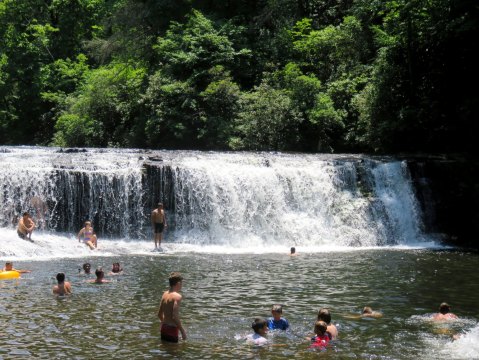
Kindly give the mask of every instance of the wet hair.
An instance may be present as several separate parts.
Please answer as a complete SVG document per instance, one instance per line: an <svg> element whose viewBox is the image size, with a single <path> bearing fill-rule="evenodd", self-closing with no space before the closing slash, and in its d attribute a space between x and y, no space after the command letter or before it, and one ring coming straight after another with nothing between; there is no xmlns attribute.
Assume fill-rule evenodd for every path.
<svg viewBox="0 0 479 360"><path fill-rule="evenodd" d="M295 247L291 247L290 252L291 250L291 254L294 254L296 250L295 251Z"/></svg>
<svg viewBox="0 0 479 360"><path fill-rule="evenodd" d="M169 278L169 283L170 287L175 286L177 283L182 281L183 279L182 275L178 272L171 272Z"/></svg>
<svg viewBox="0 0 479 360"><path fill-rule="evenodd" d="M255 333L259 333L260 329L264 328L267 324L266 320L263 318L255 318L254 322L252 324L252 329L253 329Z"/></svg>
<svg viewBox="0 0 479 360"><path fill-rule="evenodd" d="M372 314L373 312L372 308L368 306L367 306L363 308L362 314Z"/></svg>
<svg viewBox="0 0 479 360"><path fill-rule="evenodd" d="M96 269L95 274L98 277L96 278L103 277L104 277L104 272L102 268L100 267Z"/></svg>
<svg viewBox="0 0 479 360"><path fill-rule="evenodd" d="M331 315L328 309L326 308L321 308L318 313L317 318L317 320L321 320L325 322L326 324L330 324L331 322Z"/></svg>
<svg viewBox="0 0 479 360"><path fill-rule="evenodd" d="M156 205L159 207L163 207L163 203L161 202L160 202Z"/></svg>
<svg viewBox="0 0 479 360"><path fill-rule="evenodd" d="M323 335L325 334L327 330L327 326L328 326L326 322L319 320L315 323L314 332L314 333L319 335Z"/></svg>
<svg viewBox="0 0 479 360"><path fill-rule="evenodd" d="M85 227L87 224L92 225L92 222L90 220L86 220L84 223Z"/></svg>
<svg viewBox="0 0 479 360"><path fill-rule="evenodd" d="M65 281L65 274L63 273L58 273L56 276L56 281L57 279L58 283L61 283Z"/></svg>
<svg viewBox="0 0 479 360"><path fill-rule="evenodd" d="M446 314L450 312L451 307L448 303L444 302L440 304L439 308L439 312L442 314Z"/></svg>
<svg viewBox="0 0 479 360"><path fill-rule="evenodd" d="M282 305L278 304L274 304L272 307L272 311L280 313L282 313Z"/></svg>
<svg viewBox="0 0 479 360"><path fill-rule="evenodd" d="M5 263L5 268L6 270L9 266L12 270L13 268L13 262L9 261Z"/></svg>
<svg viewBox="0 0 479 360"><path fill-rule="evenodd" d="M25 212L21 215L24 216L29 216L31 215L27 212Z"/></svg>
<svg viewBox="0 0 479 360"><path fill-rule="evenodd" d="M84 268L82 269L86 271L86 268L91 269L91 267L90 263L84 263L82 267Z"/></svg>
<svg viewBox="0 0 479 360"><path fill-rule="evenodd" d="M120 263L118 262L114 263L113 262L112 268L112 272L115 273L121 272L123 270L120 266ZM119 269L115 269L116 266Z"/></svg>

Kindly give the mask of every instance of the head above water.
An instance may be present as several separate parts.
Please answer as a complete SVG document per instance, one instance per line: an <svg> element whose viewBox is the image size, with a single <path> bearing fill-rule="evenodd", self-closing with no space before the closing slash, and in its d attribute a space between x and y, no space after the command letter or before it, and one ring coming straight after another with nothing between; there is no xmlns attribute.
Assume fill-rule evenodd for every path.
<svg viewBox="0 0 479 360"><path fill-rule="evenodd" d="M7 271L11 271L13 268L13 263L11 262L6 262L5 265L5 270Z"/></svg>
<svg viewBox="0 0 479 360"><path fill-rule="evenodd" d="M320 320L315 323L314 332L315 334L319 335L323 335L326 333L327 329L327 323L323 321Z"/></svg>
<svg viewBox="0 0 479 360"><path fill-rule="evenodd" d="M83 269L85 272L86 273L90 273L91 267L90 263L84 263L83 265Z"/></svg>
<svg viewBox="0 0 479 360"><path fill-rule="evenodd" d="M373 312L372 308L368 306L367 306L363 308L362 314L372 314Z"/></svg>
<svg viewBox="0 0 479 360"><path fill-rule="evenodd" d="M275 313L283 314L282 313L282 305L278 304L274 304L272 307L271 311Z"/></svg>
<svg viewBox="0 0 479 360"><path fill-rule="evenodd" d="M442 314L446 314L450 312L451 308L451 307L448 303L444 302L440 304L439 308L439 312Z"/></svg>
<svg viewBox="0 0 479 360"><path fill-rule="evenodd" d="M171 272L169 278L169 283L170 287L172 287L179 283L183 281L183 279L182 275L178 272Z"/></svg>
<svg viewBox="0 0 479 360"><path fill-rule="evenodd" d="M59 283L63 283L65 280L65 274L63 273L58 273L56 276L56 278L58 282Z"/></svg>
<svg viewBox="0 0 479 360"><path fill-rule="evenodd" d="M292 255L293 254L297 251L296 250L295 247L291 247L290 251Z"/></svg>
<svg viewBox="0 0 479 360"><path fill-rule="evenodd" d="M120 263L117 262L112 264L112 272L115 273L121 272L122 270L120 266Z"/></svg>
<svg viewBox="0 0 479 360"><path fill-rule="evenodd" d="M317 317L317 321L318 320L324 321L326 324L330 324L331 322L331 315L328 308L321 308L318 313Z"/></svg>
<svg viewBox="0 0 479 360"><path fill-rule="evenodd" d="M255 333L259 334L260 333L262 329L266 329L267 327L267 321L263 318L258 317L260 318L255 318L254 322L252 324L252 329L253 329Z"/></svg>
<svg viewBox="0 0 479 360"><path fill-rule="evenodd" d="M100 267L96 269L95 274L98 279L102 279L104 276L104 272L102 268L103 267Z"/></svg>

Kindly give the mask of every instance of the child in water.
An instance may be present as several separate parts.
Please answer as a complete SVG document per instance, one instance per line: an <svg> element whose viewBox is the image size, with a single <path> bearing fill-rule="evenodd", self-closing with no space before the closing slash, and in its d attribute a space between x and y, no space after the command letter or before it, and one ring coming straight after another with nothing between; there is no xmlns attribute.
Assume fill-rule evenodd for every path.
<svg viewBox="0 0 479 360"><path fill-rule="evenodd" d="M271 330L279 329L280 330L287 330L289 326L289 325L288 321L284 318L282 316L282 306L278 304L276 304L272 306L271 314L272 312L272 317L268 319L268 329Z"/></svg>
<svg viewBox="0 0 479 360"><path fill-rule="evenodd" d="M251 343L255 345L264 345L268 343L268 341L265 337L268 329L267 323L265 319L261 318L256 318L252 324L252 327L254 331L254 334L251 334L246 337L247 342Z"/></svg>
<svg viewBox="0 0 479 360"><path fill-rule="evenodd" d="M323 321L320 320L316 322L314 329L315 336L311 338L311 344L309 348L312 348L324 350L328 344L331 339L329 334L326 332L327 328L328 325Z"/></svg>

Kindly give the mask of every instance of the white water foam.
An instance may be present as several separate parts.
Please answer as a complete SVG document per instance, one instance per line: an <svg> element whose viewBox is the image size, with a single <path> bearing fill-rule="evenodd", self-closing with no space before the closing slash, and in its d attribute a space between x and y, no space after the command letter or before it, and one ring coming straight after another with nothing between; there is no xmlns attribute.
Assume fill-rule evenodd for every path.
<svg viewBox="0 0 479 360"><path fill-rule="evenodd" d="M113 240L102 240L106 253L128 252L132 246L134 252L147 251L151 243L150 208L152 197L169 197L167 243L175 243L174 248L206 249L243 252L266 251L281 252L292 246L310 249L368 248L388 245L431 246L432 240L426 237L422 231L421 215L405 163L393 160L374 160L351 156L328 157L319 155L264 153L149 152L147 156L136 150L111 150L89 149L82 152L64 153L52 148L13 147L0 154L0 164L3 168L0 179L4 186L0 199L5 205L0 214L0 223L7 227L26 210L34 211L37 220L37 209L32 209L32 198L41 197L48 206L46 220L50 230L77 232L84 219L91 219L100 238L108 237ZM56 239L61 253L70 253L63 247L71 237L52 232L43 234L37 232L39 240L47 243ZM41 256L46 252L23 243L20 247L23 255L33 251ZM0 254L9 254L18 250L10 244L15 235L0 249ZM20 161L28 164L20 170L17 165ZM152 164L148 157L159 159Z"/></svg>
<svg viewBox="0 0 479 360"><path fill-rule="evenodd" d="M274 253L288 255L290 251L289 247L283 245L265 246L259 246L251 240L249 246L210 245L185 243L177 242L174 238L162 242L161 251L154 251L154 240L134 239L98 239L98 249L92 251L85 245L79 242L74 234L61 234L43 231L35 231L32 237L33 243L19 238L14 229L0 228L0 261L19 260L37 260L41 261L62 258L111 257L122 255L134 255L165 256L186 253L233 254L259 254ZM336 245L306 246L295 247L297 254L326 253L364 251L373 251L385 249L405 251L420 249L443 248L434 243L423 243L410 246L406 245L390 246L353 247Z"/></svg>

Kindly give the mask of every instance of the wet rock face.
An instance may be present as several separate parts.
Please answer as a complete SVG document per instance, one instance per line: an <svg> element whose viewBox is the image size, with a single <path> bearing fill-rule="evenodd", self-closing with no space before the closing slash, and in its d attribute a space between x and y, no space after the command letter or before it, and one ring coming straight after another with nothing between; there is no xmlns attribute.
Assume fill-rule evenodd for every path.
<svg viewBox="0 0 479 360"><path fill-rule="evenodd" d="M418 199L421 204L424 216L425 232L437 233L447 244L479 248L479 243L476 239L479 232L479 186L477 180L479 176L479 163L464 159L426 158L407 160Z"/></svg>

